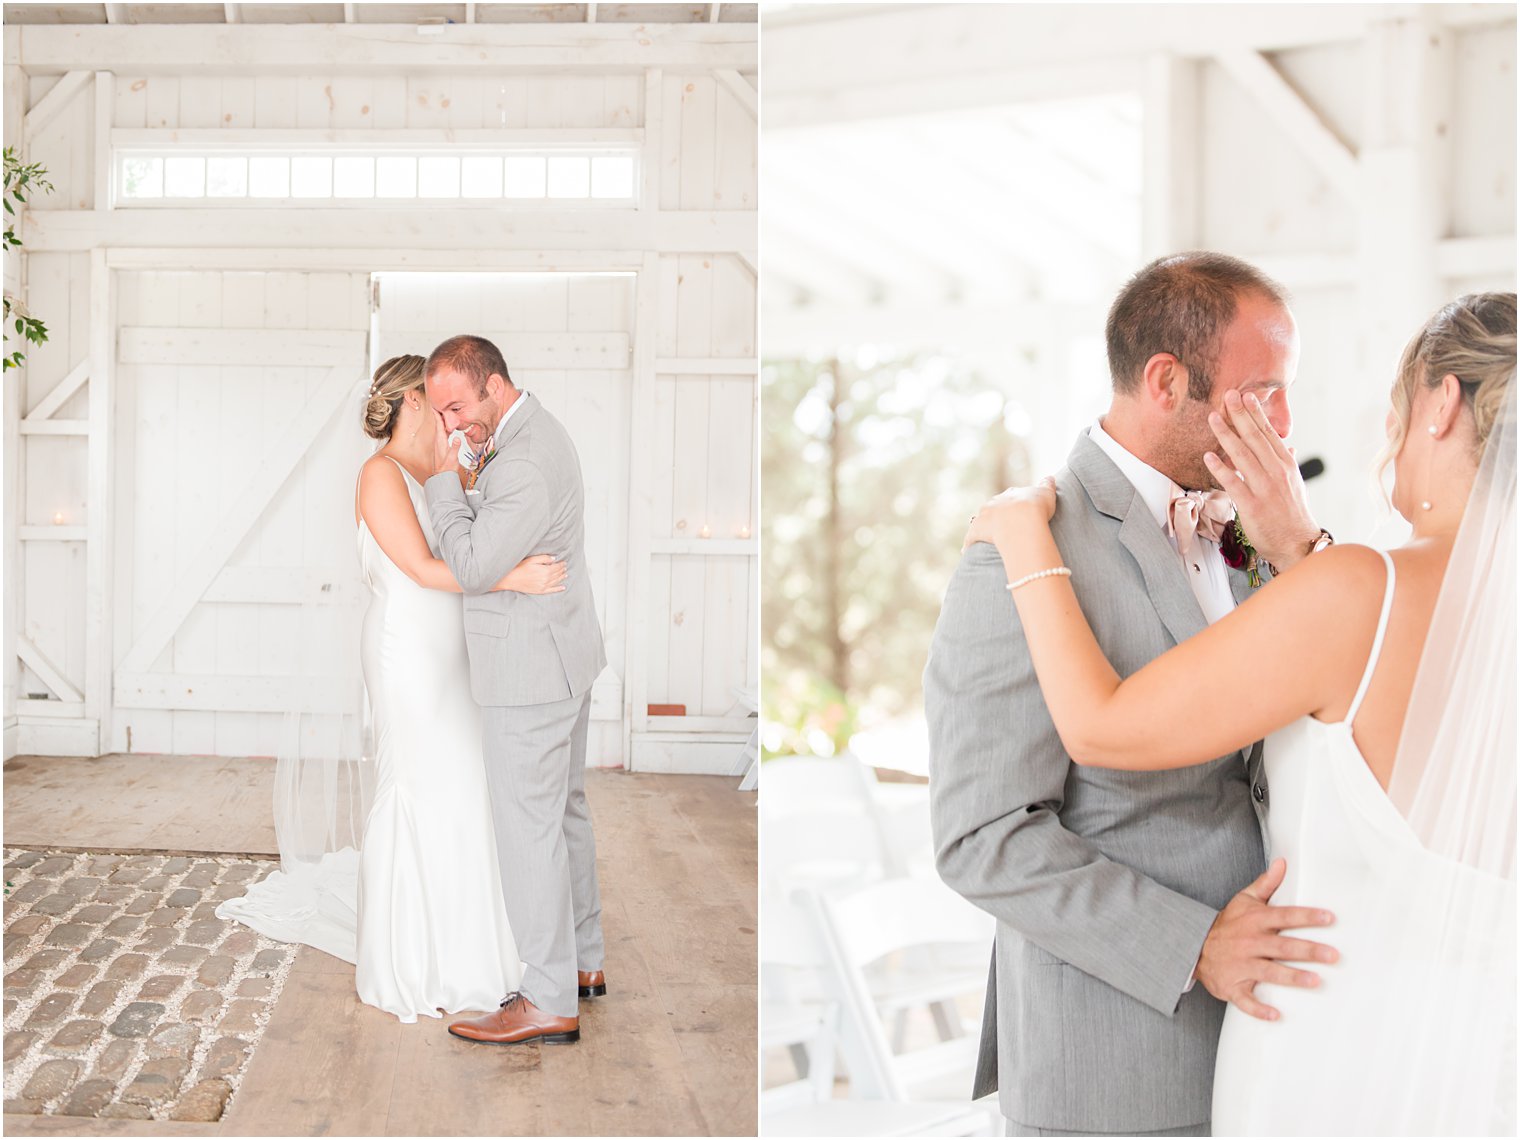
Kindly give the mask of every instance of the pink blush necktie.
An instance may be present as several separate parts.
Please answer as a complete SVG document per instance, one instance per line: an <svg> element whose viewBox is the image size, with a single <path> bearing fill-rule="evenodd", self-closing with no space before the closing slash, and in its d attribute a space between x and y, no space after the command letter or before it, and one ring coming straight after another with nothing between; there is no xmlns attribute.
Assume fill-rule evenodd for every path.
<svg viewBox="0 0 1520 1140"><path fill-rule="evenodd" d="M1185 559L1190 555L1195 534L1215 543L1220 542L1226 528L1234 519L1234 505L1223 491L1185 491L1174 484L1167 514L1168 532L1176 537L1179 551Z"/></svg>

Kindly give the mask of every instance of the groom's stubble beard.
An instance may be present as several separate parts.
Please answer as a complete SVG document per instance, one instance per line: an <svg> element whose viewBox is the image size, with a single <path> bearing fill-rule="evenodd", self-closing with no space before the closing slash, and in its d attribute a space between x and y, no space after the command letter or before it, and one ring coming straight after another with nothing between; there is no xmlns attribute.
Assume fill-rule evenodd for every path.
<svg viewBox="0 0 1520 1140"><path fill-rule="evenodd" d="M1157 441L1154 466L1185 490L1218 490L1219 483L1209 471L1202 458L1206 451L1220 452L1218 441L1208 423L1208 417L1212 407L1210 401L1197 400L1188 395L1179 406L1176 414L1163 439Z"/></svg>
<svg viewBox="0 0 1520 1140"><path fill-rule="evenodd" d="M501 417L500 405L492 395L487 394L476 407L476 417L469 425L471 430L466 432L470 439L472 445L477 451L489 441ZM473 437L473 433L478 431L481 437L477 440Z"/></svg>

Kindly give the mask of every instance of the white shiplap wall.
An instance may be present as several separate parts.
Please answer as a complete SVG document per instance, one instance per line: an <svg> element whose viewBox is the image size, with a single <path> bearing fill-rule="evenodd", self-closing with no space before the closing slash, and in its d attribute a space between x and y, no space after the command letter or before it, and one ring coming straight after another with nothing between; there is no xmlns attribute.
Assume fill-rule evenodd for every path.
<svg viewBox="0 0 1520 1140"><path fill-rule="evenodd" d="M183 74L146 46L155 29L79 29L80 46L46 36L60 29L6 28L6 87L36 109L60 83L73 95L29 136L7 112L7 145L25 138L26 158L46 164L58 192L33 203L24 273L27 300L53 330L18 378L21 405L8 416L7 445L18 449L16 479L7 486L6 539L18 568L5 582L20 633L84 700L27 702L52 687L6 643L6 751L271 754L281 716L278 678L291 672L298 598L352 547L352 523L335 524L350 501L353 469L368 447L347 397L302 454L150 661L143 637L166 621L205 542L203 520L219 520L237 498L237 479L307 403L326 410L333 368L351 368L354 398L367 380L371 274L461 270L540 274L540 312L556 312L565 332L625 331L632 346L630 367L571 374L592 384L562 391L592 489L605 496L598 596L609 640L613 702L601 701L591 763L725 772L747 733L733 691L759 684L755 568L756 495L754 214L756 203L753 28L679 30L610 48L604 29L467 29L456 34L488 44L521 36L568 45L581 33L606 63L547 69L439 65L368 67L354 54L328 75L292 76L252 58L209 74ZM103 191L111 130L190 130L282 131L322 129L390 131L631 131L644 146L645 192L637 210L517 211L468 205L320 212L308 203L255 209L113 207ZM90 376L52 417L73 426L22 429L16 422L83 363ZM687 722L649 722L644 705L685 703ZM208 58L241 29L206 29ZM423 315L439 330L473 313ZM94 76L67 77L70 50ZM101 44L121 54L102 71ZM50 61L28 74L26 57Z"/></svg>

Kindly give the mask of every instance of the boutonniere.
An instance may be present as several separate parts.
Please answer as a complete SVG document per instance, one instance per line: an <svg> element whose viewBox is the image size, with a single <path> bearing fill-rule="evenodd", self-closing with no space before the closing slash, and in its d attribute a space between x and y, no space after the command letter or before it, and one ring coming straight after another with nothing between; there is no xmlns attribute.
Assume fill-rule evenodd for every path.
<svg viewBox="0 0 1520 1140"><path fill-rule="evenodd" d="M1241 527L1238 511L1233 520L1224 530L1220 544L1220 552L1227 565L1234 569L1247 571L1249 577L1249 585L1254 588L1262 584L1260 573L1258 554Z"/></svg>
<svg viewBox="0 0 1520 1140"><path fill-rule="evenodd" d="M469 473L466 489L473 490L485 468L498 452L493 444L487 452L482 456L474 467Z"/></svg>

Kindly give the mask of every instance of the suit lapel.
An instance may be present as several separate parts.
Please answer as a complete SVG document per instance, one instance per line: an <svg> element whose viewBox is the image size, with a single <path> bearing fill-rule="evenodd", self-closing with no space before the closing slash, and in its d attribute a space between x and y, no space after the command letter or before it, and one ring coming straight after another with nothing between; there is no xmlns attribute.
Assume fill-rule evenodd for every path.
<svg viewBox="0 0 1520 1140"><path fill-rule="evenodd" d="M1120 540L1139 566L1146 583L1147 591L1159 615L1177 644L1203 630L1207 623L1196 597L1186 579L1179 556L1156 524L1153 516L1137 493L1131 509L1121 525Z"/></svg>
<svg viewBox="0 0 1520 1140"><path fill-rule="evenodd" d="M1150 601L1177 644L1205 629L1207 621L1188 581L1181 560L1137 491L1104 451L1084 432L1079 438L1067 463L1099 511L1121 521L1119 540L1141 569ZM1245 572L1229 569L1230 589L1238 605L1254 591ZM1261 741L1239 753L1254 781L1260 777L1262 758Z"/></svg>
<svg viewBox="0 0 1520 1140"><path fill-rule="evenodd" d="M1119 539L1141 570L1149 597L1163 623L1178 644L1204 629L1206 619L1186 578L1180 558L1137 491L1110 458L1084 433L1079 439L1067 463L1099 511L1121 522Z"/></svg>
<svg viewBox="0 0 1520 1140"><path fill-rule="evenodd" d="M485 461L476 471L473 486L478 487L487 469L495 459L523 429L526 423L537 410L538 402L526 391L519 396L518 402L521 406L516 408L501 435L495 442Z"/></svg>
<svg viewBox="0 0 1520 1140"><path fill-rule="evenodd" d="M505 430L497 442L497 451L505 450L507 446L523 429L528 420L535 414L539 403L529 392L523 392L517 400L522 406L513 411Z"/></svg>

